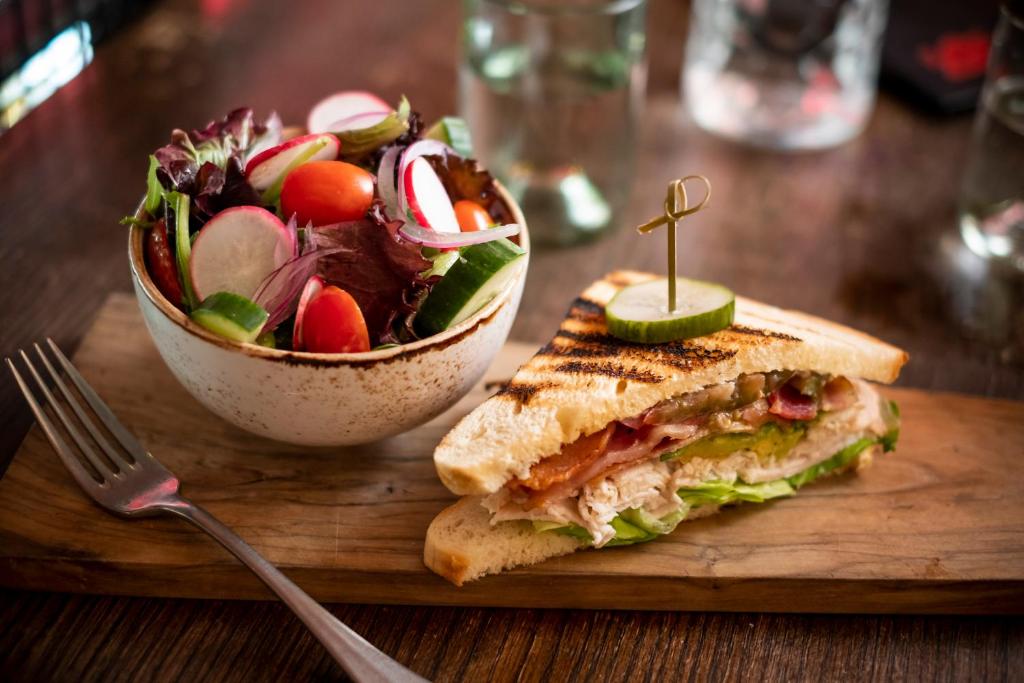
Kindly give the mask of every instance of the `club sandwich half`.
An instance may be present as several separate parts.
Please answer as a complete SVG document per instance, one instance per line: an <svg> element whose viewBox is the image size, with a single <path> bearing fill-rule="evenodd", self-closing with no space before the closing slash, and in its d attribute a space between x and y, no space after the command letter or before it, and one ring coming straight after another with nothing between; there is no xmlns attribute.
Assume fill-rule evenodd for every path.
<svg viewBox="0 0 1024 683"><path fill-rule="evenodd" d="M817 478L864 467L876 453L893 448L898 432L898 410L867 382L892 383L908 357L903 351L864 334L818 318L737 297L733 326L704 337L652 345L625 342L608 335L603 308L621 287L653 279L652 275L620 270L593 284L574 302L554 338L515 374L508 384L459 422L435 450L435 465L444 485L464 498L440 513L428 528L424 554L426 566L456 584L581 549L636 544L671 532L680 522L710 515L726 505L788 497Z"/></svg>

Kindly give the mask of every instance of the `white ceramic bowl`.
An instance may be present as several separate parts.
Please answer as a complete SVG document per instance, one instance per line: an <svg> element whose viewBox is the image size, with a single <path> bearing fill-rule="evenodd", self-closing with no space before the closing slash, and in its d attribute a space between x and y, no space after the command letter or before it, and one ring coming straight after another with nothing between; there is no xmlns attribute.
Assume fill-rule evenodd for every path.
<svg viewBox="0 0 1024 683"><path fill-rule="evenodd" d="M400 347L357 354L324 354L278 350L227 340L194 323L160 294L144 266L143 230L134 226L130 231L129 253L134 289L147 327L163 360L185 388L209 410L247 431L276 440L305 445L344 445L369 442L403 432L438 415L459 400L479 380L505 342L521 299L529 256L529 235L520 208L502 186L497 189L522 229L518 241L528 252L519 275L494 299L470 319L440 334Z"/></svg>

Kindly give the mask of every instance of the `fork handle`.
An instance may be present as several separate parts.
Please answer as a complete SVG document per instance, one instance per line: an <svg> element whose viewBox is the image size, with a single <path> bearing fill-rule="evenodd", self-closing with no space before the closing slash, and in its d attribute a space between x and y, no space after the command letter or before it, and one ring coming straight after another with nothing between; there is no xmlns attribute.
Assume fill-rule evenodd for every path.
<svg viewBox="0 0 1024 683"><path fill-rule="evenodd" d="M373 681L422 682L427 681L393 660L332 615L230 529L201 507L184 498L179 498L160 507L166 511L184 518L209 534L247 566L290 608L330 653L352 679L360 683Z"/></svg>

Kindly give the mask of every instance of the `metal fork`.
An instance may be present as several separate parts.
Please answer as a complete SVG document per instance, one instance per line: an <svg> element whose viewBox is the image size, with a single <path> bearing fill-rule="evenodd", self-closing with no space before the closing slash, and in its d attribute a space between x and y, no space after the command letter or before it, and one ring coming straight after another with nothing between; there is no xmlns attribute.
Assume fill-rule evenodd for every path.
<svg viewBox="0 0 1024 683"><path fill-rule="evenodd" d="M84 400L121 449L115 448L51 363L38 343L33 346L49 377L78 420L72 420L61 403L57 401L24 350L19 353L42 395L66 434L77 447L80 459L42 407L10 358L6 361L38 422L62 461L83 490L97 503L108 511L128 517L170 513L186 519L213 537L247 566L297 615L354 681L392 681L409 682L425 680L382 653L322 607L227 527L199 506L179 495L179 480L156 460L125 428L50 338L46 340L51 351ZM89 439L78 427L84 427ZM100 457L96 447L107 457Z"/></svg>

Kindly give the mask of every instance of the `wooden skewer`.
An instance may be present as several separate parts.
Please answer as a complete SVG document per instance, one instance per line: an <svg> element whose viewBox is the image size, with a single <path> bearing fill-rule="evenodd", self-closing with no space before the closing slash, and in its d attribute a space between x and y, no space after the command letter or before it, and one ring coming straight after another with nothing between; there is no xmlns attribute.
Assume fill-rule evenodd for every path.
<svg viewBox="0 0 1024 683"><path fill-rule="evenodd" d="M705 207L711 196L711 183L704 175L690 175L674 180L669 183L663 208L664 213L637 227L640 234L647 234L662 225L667 225L668 287L668 305L670 313L676 311L676 229L679 221ZM701 201L693 207L689 207L685 184L689 180L700 180L705 186L706 192Z"/></svg>

